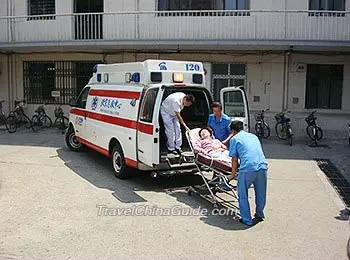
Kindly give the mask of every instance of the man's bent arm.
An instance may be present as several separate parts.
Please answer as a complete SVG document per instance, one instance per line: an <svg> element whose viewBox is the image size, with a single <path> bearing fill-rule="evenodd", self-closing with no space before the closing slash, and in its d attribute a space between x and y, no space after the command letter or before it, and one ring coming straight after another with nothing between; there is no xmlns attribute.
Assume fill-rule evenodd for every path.
<svg viewBox="0 0 350 260"><path fill-rule="evenodd" d="M238 166L238 158L236 157L232 157L231 163L232 165L232 171L231 176L228 177L229 181L233 179L235 176L237 172Z"/></svg>
<svg viewBox="0 0 350 260"><path fill-rule="evenodd" d="M188 128L184 121L179 112L175 112L178 119L181 124L187 129Z"/></svg>

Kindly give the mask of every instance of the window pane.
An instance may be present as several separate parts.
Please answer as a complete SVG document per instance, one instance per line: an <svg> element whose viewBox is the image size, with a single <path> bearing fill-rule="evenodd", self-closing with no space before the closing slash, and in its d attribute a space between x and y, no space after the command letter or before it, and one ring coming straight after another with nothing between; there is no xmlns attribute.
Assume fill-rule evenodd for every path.
<svg viewBox="0 0 350 260"><path fill-rule="evenodd" d="M250 1L248 0L237 0L237 10L248 10L248 6L247 1Z"/></svg>
<svg viewBox="0 0 350 260"><path fill-rule="evenodd" d="M169 2L169 10L190 10L190 2L187 0L168 0Z"/></svg>
<svg viewBox="0 0 350 260"><path fill-rule="evenodd" d="M214 101L220 101L220 90L225 87L228 87L228 80L226 79L214 79L213 93Z"/></svg>
<svg viewBox="0 0 350 260"><path fill-rule="evenodd" d="M222 75L228 75L228 64L213 64L213 74Z"/></svg>
<svg viewBox="0 0 350 260"><path fill-rule="evenodd" d="M213 8L212 4L212 0L194 0L190 1L192 2L191 6L191 10L212 10Z"/></svg>
<svg viewBox="0 0 350 260"><path fill-rule="evenodd" d="M243 79L231 79L230 82L230 86L240 87L241 86L245 86L245 80Z"/></svg>
<svg viewBox="0 0 350 260"><path fill-rule="evenodd" d="M309 0L309 9L312 10L319 10L319 0Z"/></svg>
<svg viewBox="0 0 350 260"><path fill-rule="evenodd" d="M158 92L158 88L154 89L150 89L147 93L147 94L144 105L142 109L141 115L141 119L142 121L152 123L154 110L154 107Z"/></svg>
<svg viewBox="0 0 350 260"><path fill-rule="evenodd" d="M306 108L336 109L340 109L341 107L342 90L343 78L343 65L321 65L309 64L307 67L307 75L306 98Z"/></svg>
<svg viewBox="0 0 350 260"><path fill-rule="evenodd" d="M236 0L225 0L225 10L237 10Z"/></svg>
<svg viewBox="0 0 350 260"><path fill-rule="evenodd" d="M230 75L245 75L245 64L230 64Z"/></svg>
<svg viewBox="0 0 350 260"><path fill-rule="evenodd" d="M333 7L335 8L332 10L337 11L345 11L345 0L334 0Z"/></svg>
<svg viewBox="0 0 350 260"><path fill-rule="evenodd" d="M158 10L161 11L166 11L167 9L166 0L158 0Z"/></svg>
<svg viewBox="0 0 350 260"><path fill-rule="evenodd" d="M223 105L224 109L224 113L228 115L230 117L245 117L244 103L242 93L241 91L232 91L230 92L226 92L224 95L224 103Z"/></svg>

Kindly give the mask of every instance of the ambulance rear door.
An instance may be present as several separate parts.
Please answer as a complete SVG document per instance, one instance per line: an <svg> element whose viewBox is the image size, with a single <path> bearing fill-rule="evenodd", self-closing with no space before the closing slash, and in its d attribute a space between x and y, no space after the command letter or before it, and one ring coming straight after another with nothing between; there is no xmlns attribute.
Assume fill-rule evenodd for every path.
<svg viewBox="0 0 350 260"><path fill-rule="evenodd" d="M249 109L248 104L246 93L243 88L239 87L227 87L220 90L220 101L223 107L223 112L227 115L233 120L239 120L243 122L245 131L249 131L250 127Z"/></svg>
<svg viewBox="0 0 350 260"><path fill-rule="evenodd" d="M160 134L159 117L159 112L163 94L164 90L161 86L156 86L154 87L150 87L147 89L141 104L137 127L137 148L138 160L149 167L153 167L159 164L160 152L160 142L159 138Z"/></svg>

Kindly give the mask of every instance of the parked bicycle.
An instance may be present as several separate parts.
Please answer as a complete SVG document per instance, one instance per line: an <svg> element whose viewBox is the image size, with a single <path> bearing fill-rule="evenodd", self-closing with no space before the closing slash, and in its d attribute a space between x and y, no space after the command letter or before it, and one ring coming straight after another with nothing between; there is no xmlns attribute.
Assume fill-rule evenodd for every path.
<svg viewBox="0 0 350 260"><path fill-rule="evenodd" d="M308 136L310 137L315 144L316 145L317 145L317 141L321 140L323 136L323 132L321 128L318 125L316 121L317 117L315 116L316 110L315 110L311 112L311 114L306 117L305 120L307 123L306 131Z"/></svg>
<svg viewBox="0 0 350 260"><path fill-rule="evenodd" d="M35 113L32 118L33 129L34 131L38 131L41 128L49 128L52 126L52 122L51 118L47 115L44 107L46 106L44 105L40 105L35 111Z"/></svg>
<svg viewBox="0 0 350 260"><path fill-rule="evenodd" d="M7 117L6 117L4 112L3 111L3 104L5 101L6 100L1 100L0 103L0 127L5 126L6 130L11 133L17 132L16 131L15 117L11 115L10 115Z"/></svg>
<svg viewBox="0 0 350 260"><path fill-rule="evenodd" d="M257 113L255 117L256 117L255 131L260 140L269 138L271 130L267 123L266 123L264 119L265 117L265 110L262 110L261 112ZM268 110L268 109L266 110L267 112Z"/></svg>
<svg viewBox="0 0 350 260"><path fill-rule="evenodd" d="M62 105L56 106L54 113L56 118L54 123L55 127L56 127L64 133L65 130L68 126L69 119L65 116L64 117L64 112L61 106Z"/></svg>
<svg viewBox="0 0 350 260"><path fill-rule="evenodd" d="M14 102L15 106L15 110L11 111L9 117L12 116L15 118L15 122L16 128L21 128L19 127L23 126L27 129L33 128L32 127L32 122L29 117L25 114L24 110L24 106L26 102L26 100L15 100Z"/></svg>
<svg viewBox="0 0 350 260"><path fill-rule="evenodd" d="M287 113L283 112L281 112L275 115L276 123L275 128L276 134L280 140L286 140L288 139L290 147L291 145L292 147L293 143L294 136L290 122L290 118L288 118L284 115Z"/></svg>

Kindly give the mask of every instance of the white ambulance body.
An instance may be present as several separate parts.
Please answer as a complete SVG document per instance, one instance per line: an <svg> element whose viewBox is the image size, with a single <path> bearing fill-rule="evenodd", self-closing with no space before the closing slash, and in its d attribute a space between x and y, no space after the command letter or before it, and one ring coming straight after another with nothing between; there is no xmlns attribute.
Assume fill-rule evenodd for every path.
<svg viewBox="0 0 350 260"><path fill-rule="evenodd" d="M158 174L169 175L181 173L195 172L196 168L193 161L179 161L175 158L168 158L166 146L166 139L160 113L160 107L163 100L170 94L176 92L182 92L195 95L195 103L190 107L185 107L181 113L185 121L190 128L203 127L207 125L208 116L211 112L212 97L205 86L205 77L202 63L198 62L172 61L166 60L147 60L143 62L126 63L103 65L97 65L93 75L86 87L82 90L77 99L70 102L72 108L70 112L69 125L66 135L67 146L74 151L79 151L86 147L91 148L111 158L115 174L118 178L126 178L130 173L130 167L152 172L153 176ZM232 112L237 108L244 122L249 123L247 101L244 91L239 88L228 88L221 91L223 109ZM183 133L183 150L190 152L184 132Z"/></svg>

